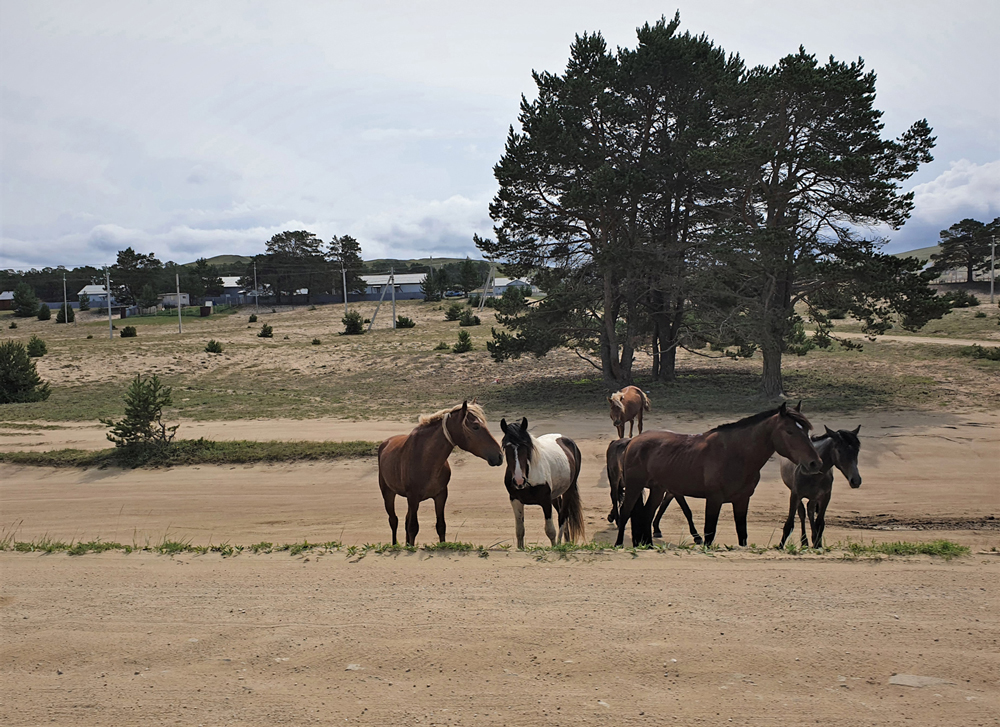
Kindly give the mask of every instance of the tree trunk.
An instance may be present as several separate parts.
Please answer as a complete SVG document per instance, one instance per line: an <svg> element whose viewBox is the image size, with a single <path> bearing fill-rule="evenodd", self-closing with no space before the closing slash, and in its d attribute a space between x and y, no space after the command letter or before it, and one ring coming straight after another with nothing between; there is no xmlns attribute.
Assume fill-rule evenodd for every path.
<svg viewBox="0 0 1000 727"><path fill-rule="evenodd" d="M655 381L659 379L660 369L660 354L659 350L660 342L660 333L659 323L655 321L652 339L652 377Z"/></svg>
<svg viewBox="0 0 1000 727"><path fill-rule="evenodd" d="M775 399L783 397L784 393L781 369L782 349L780 341L767 340L762 346L763 362L763 367L761 389L763 396L768 399Z"/></svg>

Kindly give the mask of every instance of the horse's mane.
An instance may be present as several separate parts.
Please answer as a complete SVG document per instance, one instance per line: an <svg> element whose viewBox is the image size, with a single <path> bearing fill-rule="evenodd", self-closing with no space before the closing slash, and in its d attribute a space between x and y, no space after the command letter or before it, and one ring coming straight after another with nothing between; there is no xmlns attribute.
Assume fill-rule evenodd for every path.
<svg viewBox="0 0 1000 727"><path fill-rule="evenodd" d="M421 426L429 425L441 422L446 415L458 412L463 408L461 404L448 408L442 409L434 413L420 415L417 423ZM487 424L484 410L480 405L473 403L468 403L468 411L481 420L484 425Z"/></svg>
<svg viewBox="0 0 1000 727"><path fill-rule="evenodd" d="M779 413L780 407L746 417L735 422L719 425L710 431L729 431L753 426L762 422L770 418ZM805 416L795 409L786 407L785 411L786 415L792 417L794 421L804 427L807 431L811 429L812 425Z"/></svg>

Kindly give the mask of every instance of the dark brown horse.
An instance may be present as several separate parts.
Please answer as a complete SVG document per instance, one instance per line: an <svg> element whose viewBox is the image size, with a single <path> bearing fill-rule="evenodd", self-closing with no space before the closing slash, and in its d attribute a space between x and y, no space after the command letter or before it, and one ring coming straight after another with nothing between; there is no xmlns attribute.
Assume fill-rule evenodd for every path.
<svg viewBox="0 0 1000 727"><path fill-rule="evenodd" d="M801 547L808 547L809 543L806 536L806 509L801 502L808 499L808 512L814 549L822 547L822 540L825 527L825 513L831 498L834 478L833 467L839 469L847 479L852 489L860 488L862 481L857 462L860 449L859 426L854 430L831 430L825 427L825 434L811 438L822 461L822 467L819 473L807 474L797 465L789 461L782 461L780 471L782 479L790 491L789 512L778 548L783 548L794 526L796 510L801 522Z"/></svg>
<svg viewBox="0 0 1000 727"><path fill-rule="evenodd" d="M821 461L808 435L811 425L799 411L800 405L790 410L784 403L777 409L760 413L733 423L722 425L700 435L687 435L666 431L653 431L638 435L628 444L624 459L625 494L620 510L617 546L623 543L625 524L631 515L642 519L638 538L633 534L633 545L652 544L652 516L666 494L676 497L697 497L706 499L705 544L710 545L715 537L719 514L723 503L732 503L739 544L744 547L747 542L746 520L749 502L759 480L761 468L775 452L801 465L807 473L819 472ZM640 509L632 512L645 487L650 491L649 499Z"/></svg>
<svg viewBox="0 0 1000 727"><path fill-rule="evenodd" d="M574 542L585 537L582 505L579 492L578 482L582 461L582 454L574 441L559 434L548 434L536 438L529 433L527 419L523 418L520 424L509 424L501 419L501 428L504 434L502 442L507 462L505 484L515 516L515 531L518 549L524 549L524 505L538 504L542 507L545 520L545 531L553 547L558 541ZM552 519L552 509L557 510L559 523L558 533Z"/></svg>
<svg viewBox="0 0 1000 727"><path fill-rule="evenodd" d="M612 503L612 507L607 517L608 522L617 524L619 516L619 508L624 495L623 463L625 450L631 440L627 438L614 440L609 444L606 455L606 465ZM691 511L684 498L679 495L676 499L685 516L689 526L689 531L693 538L695 543L700 545L703 541L694 524ZM665 494L657 512L653 524L653 537L661 537L660 521L669 503L676 498L669 494Z"/></svg>
<svg viewBox="0 0 1000 727"><path fill-rule="evenodd" d="M407 545L413 546L419 529L417 515L420 502L433 498L437 517L436 527L440 542L445 540L446 528L444 514L451 471L447 459L456 446L485 460L493 466L503 465L503 455L499 444L489 431L482 407L464 402L458 406L420 417L418 426L408 435L393 436L383 442L378 449L379 483L392 532L392 543L397 544L398 518L395 513L395 499L397 495L406 498L408 506L405 527Z"/></svg>
<svg viewBox="0 0 1000 727"><path fill-rule="evenodd" d="M643 411L650 411L650 403L648 397L638 386L628 386L613 394L607 400L610 406L610 417L617 430L619 438L624 438L625 423L629 423L629 437L633 437L633 426L637 418L639 434L643 432Z"/></svg>

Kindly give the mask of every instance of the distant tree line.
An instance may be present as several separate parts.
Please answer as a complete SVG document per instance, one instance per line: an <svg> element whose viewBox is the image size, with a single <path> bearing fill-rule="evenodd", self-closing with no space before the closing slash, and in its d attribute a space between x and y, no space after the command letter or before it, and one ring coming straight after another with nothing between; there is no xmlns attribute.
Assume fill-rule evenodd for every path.
<svg viewBox="0 0 1000 727"><path fill-rule="evenodd" d="M837 306L860 320L866 333L883 333L898 316L907 327L917 327L949 309L928 285L934 274L922 271L919 261L882 254L882 241L865 234L876 224L898 229L911 213L914 195L900 193L899 185L930 159L935 140L925 119L915 123L896 140L882 139L881 112L874 107L875 77L862 62L818 61L802 48L771 66L748 67L703 35L680 34L678 16L639 27L637 48L610 52L600 34L576 36L564 74L535 72L536 98L522 100L517 129L511 128L503 155L493 170L500 187L490 206L496 239L475 238L478 247L520 277L530 272L548 297L522 311L498 318L508 330L496 330L489 349L497 360L569 346L592 362L612 389L631 381L636 350L651 350L655 378L673 380L677 347L711 348L735 357L763 352L762 394L782 396L781 356L831 344L829 310ZM817 329L811 337L804 332L807 320Z"/></svg>
<svg viewBox="0 0 1000 727"><path fill-rule="evenodd" d="M965 270L967 283L973 282L975 273L989 273L991 265L991 245L994 237L1000 238L1000 216L989 223L983 223L973 219L966 218L941 231L939 243L940 252L931 256L932 264L930 270L939 275L954 270ZM1000 259L992 263L1000 270Z"/></svg>

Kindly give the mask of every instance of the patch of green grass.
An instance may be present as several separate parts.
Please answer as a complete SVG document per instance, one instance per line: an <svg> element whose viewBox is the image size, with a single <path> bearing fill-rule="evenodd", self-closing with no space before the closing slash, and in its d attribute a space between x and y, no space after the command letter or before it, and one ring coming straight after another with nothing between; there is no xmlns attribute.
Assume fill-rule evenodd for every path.
<svg viewBox="0 0 1000 727"><path fill-rule="evenodd" d="M881 555L900 556L927 555L939 557L949 560L958 557L969 555L971 548L943 539L918 543L900 541L881 543L877 542L865 543L850 541L843 545L839 544L835 545L832 549L843 549L853 556L864 556Z"/></svg>
<svg viewBox="0 0 1000 727"><path fill-rule="evenodd" d="M375 456L379 443L370 441L328 442L311 442L303 441L283 442L277 441L257 442L244 440L220 441L199 439L195 440L177 440L166 446L142 448L110 448L93 451L74 449L42 451L0 452L0 463L28 466L63 467L164 467L211 464L249 464L278 462L331 460Z"/></svg>
<svg viewBox="0 0 1000 727"><path fill-rule="evenodd" d="M106 542L96 539L85 543L81 541L74 543L67 549L67 553L72 556L77 556L89 553L100 553L108 551L120 551L125 549L124 545L114 542Z"/></svg>

